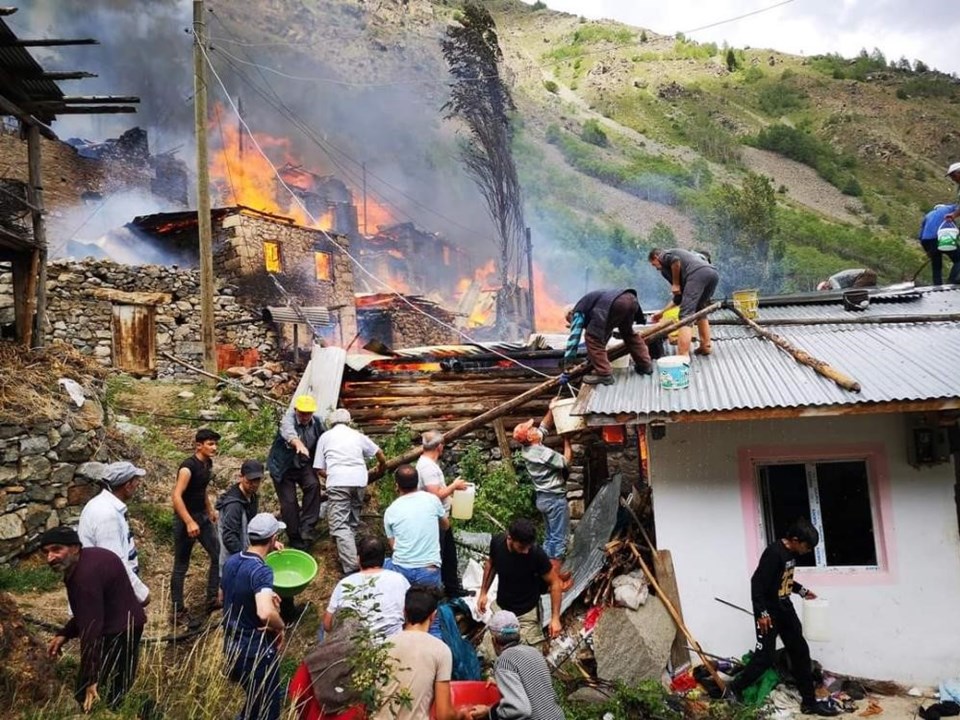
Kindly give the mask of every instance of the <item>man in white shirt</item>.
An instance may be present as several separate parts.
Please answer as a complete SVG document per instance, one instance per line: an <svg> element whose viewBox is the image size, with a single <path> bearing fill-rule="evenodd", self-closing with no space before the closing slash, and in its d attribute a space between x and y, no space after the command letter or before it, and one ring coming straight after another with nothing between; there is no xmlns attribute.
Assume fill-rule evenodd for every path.
<svg viewBox="0 0 960 720"><path fill-rule="evenodd" d="M466 488L468 484L461 478L454 479L448 486L438 462L444 450L443 435L439 430L429 430L422 435L422 443L423 451L416 465L419 482L418 490L426 490L440 499L449 519L453 493ZM473 594L462 587L458 574L458 559L452 526L440 530L441 561L441 572L444 589L448 597L461 597Z"/></svg>
<svg viewBox="0 0 960 720"><path fill-rule="evenodd" d="M97 547L110 550L122 560L138 601L145 606L149 603L149 590L140 578L137 551L132 533L126 518L127 508L126 504L133 496L146 471L126 461L120 461L105 466L102 480L103 490L86 504L80 515L78 533L83 547Z"/></svg>
<svg viewBox="0 0 960 720"><path fill-rule="evenodd" d="M378 536L362 537L357 544L359 562L361 570L340 580L335 587L323 618L323 630L329 633L333 628L335 615L341 608L349 608L356 611L361 621L368 625L379 637L385 639L403 630L404 618L404 598L411 584L400 573L383 568L385 557L385 544Z"/></svg>
<svg viewBox="0 0 960 720"><path fill-rule="evenodd" d="M386 458L382 450L365 435L349 426L351 418L349 411L341 408L334 411L330 417L330 428L320 438L317 444L314 466L319 476L325 480L328 500L328 522L330 534L336 541L339 559L343 572L349 574L359 570L355 536L355 531L359 525L366 484L382 476L386 469ZM376 456L377 468L368 472L365 460Z"/></svg>

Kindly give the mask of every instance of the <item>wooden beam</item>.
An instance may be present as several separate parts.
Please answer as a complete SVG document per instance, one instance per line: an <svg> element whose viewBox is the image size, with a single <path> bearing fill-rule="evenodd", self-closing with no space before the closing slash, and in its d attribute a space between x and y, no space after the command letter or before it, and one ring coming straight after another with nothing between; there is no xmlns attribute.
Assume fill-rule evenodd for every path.
<svg viewBox="0 0 960 720"><path fill-rule="evenodd" d="M43 137L52 140L58 140L57 135L49 127L8 99L0 94L0 114L6 114L15 117L28 126L36 126Z"/></svg>
<svg viewBox="0 0 960 720"><path fill-rule="evenodd" d="M107 114L130 113L136 113L137 109L131 106L92 106L88 107L68 106L51 106L45 110L57 115L86 114Z"/></svg>
<svg viewBox="0 0 960 720"><path fill-rule="evenodd" d="M62 96L64 97L32 101L23 105L44 105L99 104L122 103L140 103L140 98L136 96Z"/></svg>
<svg viewBox="0 0 960 720"><path fill-rule="evenodd" d="M99 41L93 38L71 39L21 39L15 38L11 39L0 40L0 47L47 47L62 46L85 45L98 45Z"/></svg>
<svg viewBox="0 0 960 720"><path fill-rule="evenodd" d="M57 81L93 78L99 77L98 74L85 71L44 71L35 77L39 79Z"/></svg>
<svg viewBox="0 0 960 720"><path fill-rule="evenodd" d="M811 326L834 325L888 324L907 323L944 322L954 322L960 320L960 313L941 314L880 315L866 316L854 314L839 318L815 318L755 319L756 324L763 326ZM743 324L737 319L720 319L711 321L711 326L739 326Z"/></svg>
<svg viewBox="0 0 960 720"><path fill-rule="evenodd" d="M501 454L501 461L511 479L516 479L516 472L512 460L512 455L508 439L502 417L498 417L492 423L498 443Z"/></svg>
<svg viewBox="0 0 960 720"><path fill-rule="evenodd" d="M851 392L861 392L861 387L859 382L824 361L814 357L805 351L793 345L784 338L768 330L761 328L753 319L749 318L735 307L733 310L743 322L754 330L757 334L773 343L779 348L790 355L799 363L811 368L820 375L831 380L841 388Z"/></svg>
<svg viewBox="0 0 960 720"><path fill-rule="evenodd" d="M31 333L25 333L24 344L28 347L44 347L44 337L43 323L46 307L46 266L47 248L46 231L44 215L40 137L39 128L34 125L27 127L28 181L26 191L32 207L31 216L34 240L37 245L32 261L26 299L27 303L26 329L31 329L35 323L36 331L35 337L31 337Z"/></svg>
<svg viewBox="0 0 960 720"><path fill-rule="evenodd" d="M170 303L172 299L171 293L155 292L134 292L124 291L108 288L94 288L87 291L89 295L97 299L129 305L145 305L156 306Z"/></svg>
<svg viewBox="0 0 960 720"><path fill-rule="evenodd" d="M18 8L14 7L4 6L6 7L0 7L0 16L8 16L13 14L17 12Z"/></svg>

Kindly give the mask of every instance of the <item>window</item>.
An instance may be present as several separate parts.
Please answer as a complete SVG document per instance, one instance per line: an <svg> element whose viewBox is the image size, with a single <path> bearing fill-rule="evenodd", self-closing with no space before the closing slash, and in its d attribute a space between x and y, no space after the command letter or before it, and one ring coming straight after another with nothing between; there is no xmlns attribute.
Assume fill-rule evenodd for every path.
<svg viewBox="0 0 960 720"><path fill-rule="evenodd" d="M815 551L799 559L798 566L835 567L861 567L876 568L879 564L868 462L863 459L842 459L756 465L764 530L769 544L783 537L793 522L802 517L808 518L819 531L821 540Z"/></svg>
<svg viewBox="0 0 960 720"><path fill-rule="evenodd" d="M264 258L266 271L272 273L277 273L281 272L281 259L279 242L265 241L263 245L264 249Z"/></svg>
<svg viewBox="0 0 960 720"><path fill-rule="evenodd" d="M316 277L317 281L321 281L332 282L333 278L333 266L331 253L325 252L317 251L314 253Z"/></svg>

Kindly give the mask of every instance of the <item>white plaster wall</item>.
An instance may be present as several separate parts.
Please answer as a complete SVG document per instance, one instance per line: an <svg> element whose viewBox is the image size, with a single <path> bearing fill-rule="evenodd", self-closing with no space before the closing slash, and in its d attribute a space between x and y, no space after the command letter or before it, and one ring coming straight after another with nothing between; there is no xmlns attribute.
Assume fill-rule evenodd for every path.
<svg viewBox="0 0 960 720"><path fill-rule="evenodd" d="M952 463L916 471L906 463L904 418L900 414L755 422L716 422L668 425L665 439L650 442L650 462L658 545L672 551L686 624L706 651L736 656L752 648L754 639L752 619L715 601L714 596L751 608L749 581L755 565L748 557L748 533L755 533L760 518L745 517L741 501L738 449L752 446L881 443L886 447L892 511L892 573L880 584L853 584L822 576L823 571L798 571L797 579L830 601L832 641L811 644L811 654L829 670L867 677L936 685L941 679L960 677L960 545Z"/></svg>

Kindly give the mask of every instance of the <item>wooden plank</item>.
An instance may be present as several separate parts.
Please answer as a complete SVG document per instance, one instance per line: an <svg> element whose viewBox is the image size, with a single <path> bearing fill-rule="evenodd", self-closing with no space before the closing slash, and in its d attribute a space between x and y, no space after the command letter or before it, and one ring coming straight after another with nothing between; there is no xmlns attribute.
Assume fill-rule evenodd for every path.
<svg viewBox="0 0 960 720"><path fill-rule="evenodd" d="M683 618L679 592L670 550L656 550L653 554L653 560L654 570L658 581L663 591L673 604L681 620ZM675 669L690 661L690 655L686 645L686 640L678 627L671 649L671 664Z"/></svg>
<svg viewBox="0 0 960 720"><path fill-rule="evenodd" d="M167 304L172 301L172 295L168 293L154 292L135 292L123 291L107 288L92 288L87 291L88 295L97 299L113 302L126 305L158 305Z"/></svg>
<svg viewBox="0 0 960 720"><path fill-rule="evenodd" d="M493 426L501 453L501 461L511 478L516 479L516 473L512 459L512 454L509 442L504 426L503 417L498 417L490 424Z"/></svg>
<svg viewBox="0 0 960 720"><path fill-rule="evenodd" d="M100 42L93 38L74 39L15 39L8 39L0 40L0 47L49 47L60 46L83 45L96 45Z"/></svg>

